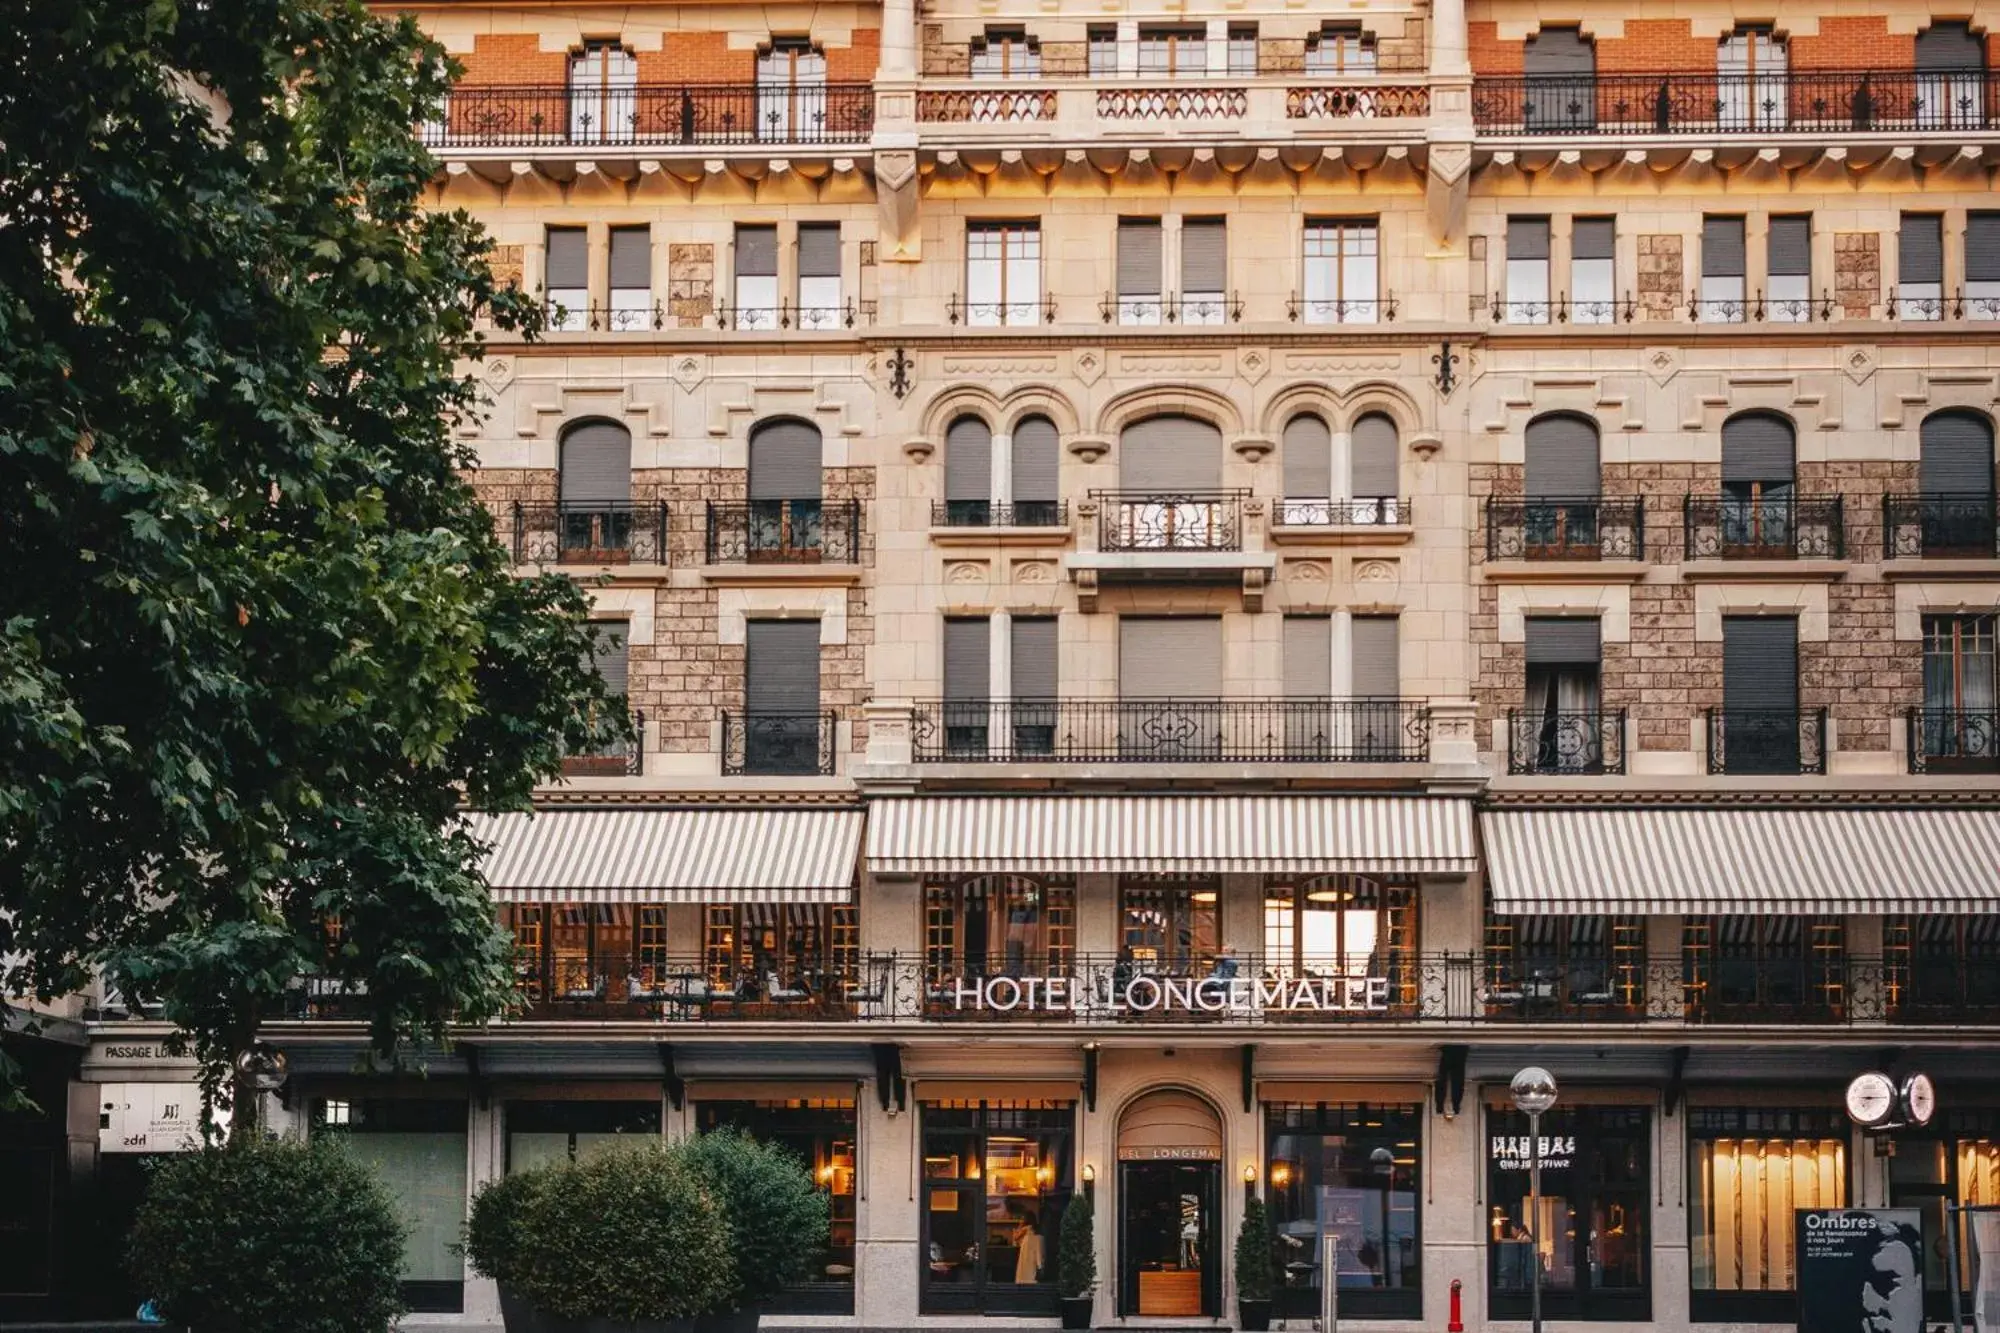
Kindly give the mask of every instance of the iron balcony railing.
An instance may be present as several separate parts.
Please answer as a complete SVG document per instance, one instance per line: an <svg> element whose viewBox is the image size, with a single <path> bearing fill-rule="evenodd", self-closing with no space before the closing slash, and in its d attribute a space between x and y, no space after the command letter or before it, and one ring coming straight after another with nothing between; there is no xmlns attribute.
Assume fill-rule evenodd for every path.
<svg viewBox="0 0 2000 1333"><path fill-rule="evenodd" d="M1884 981L1887 1016L1892 1022L1944 1024L2000 1022L2000 956L1919 949L1893 952L1885 959Z"/></svg>
<svg viewBox="0 0 2000 1333"><path fill-rule="evenodd" d="M1557 324L1602 325L1631 322L1637 317L1637 301L1629 292L1624 298L1572 298L1567 295L1536 299L1509 299L1495 291L1489 302L1490 316L1496 324L1522 326Z"/></svg>
<svg viewBox="0 0 2000 1333"><path fill-rule="evenodd" d="M1098 489L1089 493L1099 504L1098 549L1106 551L1235 551L1243 549L1242 511L1248 490L1164 491Z"/></svg>
<svg viewBox="0 0 2000 1333"><path fill-rule="evenodd" d="M1059 501L1014 501L1006 504L982 500L942 500L933 502L931 522L934 527L1068 527L1069 520L1067 503Z"/></svg>
<svg viewBox="0 0 2000 1333"><path fill-rule="evenodd" d="M565 755L560 766L564 777L609 776L636 776L643 772L646 714L641 710L630 713L630 737L609 741L582 751Z"/></svg>
<svg viewBox="0 0 2000 1333"><path fill-rule="evenodd" d="M1054 297L1035 297L1018 300L974 301L955 293L947 301L947 323L956 326L962 324L971 327L1004 327L1037 326L1055 323L1058 307Z"/></svg>
<svg viewBox="0 0 2000 1333"><path fill-rule="evenodd" d="M644 332L661 331L666 327L667 317L664 306L652 298L650 292L635 290L630 301L615 301L609 305L590 302L573 304L558 298L543 298L546 333L598 332Z"/></svg>
<svg viewBox="0 0 2000 1333"><path fill-rule="evenodd" d="M1409 500L1391 496L1370 496L1345 498L1286 498L1273 501L1273 524L1280 526L1326 527L1366 527L1403 525L1410 522Z"/></svg>
<svg viewBox="0 0 2000 1333"><path fill-rule="evenodd" d="M1642 498L1606 499L1597 497L1522 499L1492 497L1485 504L1487 559L1492 560L1642 560L1645 556L1644 502Z"/></svg>
<svg viewBox="0 0 2000 1333"><path fill-rule="evenodd" d="M1592 776L1624 774L1626 709L1598 709L1579 711L1550 711L1535 707L1509 711L1509 772L1515 774Z"/></svg>
<svg viewBox="0 0 2000 1333"><path fill-rule="evenodd" d="M1886 495L1883 500L1883 558L1966 558L1989 559L2000 555L2000 507L1993 492Z"/></svg>
<svg viewBox="0 0 2000 1333"><path fill-rule="evenodd" d="M1349 324L1372 324L1380 322L1395 322L1399 301L1391 292L1379 298L1351 299L1318 298L1295 292L1287 298L1287 316L1289 321L1318 325Z"/></svg>
<svg viewBox="0 0 2000 1333"><path fill-rule="evenodd" d="M1688 560L1737 559L1845 559L1843 498L1766 495L1755 496L1717 495L1689 495L1684 498L1683 513L1684 558Z"/></svg>
<svg viewBox="0 0 2000 1333"><path fill-rule="evenodd" d="M1240 322L1243 314L1243 302L1240 296L1216 293L1205 295L1115 295L1108 293L1098 302L1103 323L1125 326L1156 326L1164 324L1213 325Z"/></svg>
<svg viewBox="0 0 2000 1333"><path fill-rule="evenodd" d="M722 711L722 772L726 775L832 775L835 771L839 731L838 713L833 710L801 711L758 710L742 712Z"/></svg>
<svg viewBox="0 0 2000 1333"><path fill-rule="evenodd" d="M511 553L516 564L579 564L584 565L667 564L668 506L661 502L608 502L564 501L552 503L514 502L511 507Z"/></svg>
<svg viewBox="0 0 2000 1333"><path fill-rule="evenodd" d="M705 557L708 564L856 564L860 560L862 524L860 500L788 499L706 503Z"/></svg>
<svg viewBox="0 0 2000 1333"><path fill-rule="evenodd" d="M420 127L426 146L444 149L535 147L591 148L640 146L865 143L873 133L875 93L871 84L744 85L646 85L571 89L565 85L461 87L450 93L443 118Z"/></svg>
<svg viewBox="0 0 2000 1333"><path fill-rule="evenodd" d="M1705 709L1708 739L1708 770L1711 774L1746 775L1823 774L1826 770L1826 710L1822 708L1766 709L1734 709L1725 707Z"/></svg>
<svg viewBox="0 0 2000 1333"><path fill-rule="evenodd" d="M1384 698L1188 699L1128 700L933 700L916 703L912 711L913 752L918 763L1222 763L1226 762L1369 763L1422 763L1429 758L1429 707L1423 702Z"/></svg>
<svg viewBox="0 0 2000 1333"><path fill-rule="evenodd" d="M1914 773L2000 773L2000 712L1991 707L1983 709L1912 707L1906 713L1906 735L1909 772Z"/></svg>
<svg viewBox="0 0 2000 1333"><path fill-rule="evenodd" d="M1822 70L1772 74L1725 74L1714 71L1478 77L1474 82L1472 110L1477 133L1485 135L1691 135L1839 135L1870 132L1935 133L1987 130L2000 125L2000 75L1984 69L1949 71Z"/></svg>
<svg viewBox="0 0 2000 1333"><path fill-rule="evenodd" d="M858 302L850 298L835 305L805 306L786 301L772 307L755 307L718 303L715 310L715 322L718 329L746 332L796 331L803 332L831 332L855 328L858 323L873 325L876 307L873 301Z"/></svg>

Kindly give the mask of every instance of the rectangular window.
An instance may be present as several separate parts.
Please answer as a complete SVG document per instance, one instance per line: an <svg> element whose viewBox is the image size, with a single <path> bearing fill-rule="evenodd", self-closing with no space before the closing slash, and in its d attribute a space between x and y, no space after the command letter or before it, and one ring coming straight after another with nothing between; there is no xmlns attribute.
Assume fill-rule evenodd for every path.
<svg viewBox="0 0 2000 1333"><path fill-rule="evenodd" d="M798 231L798 262L797 327L802 330L828 330L840 327L843 322L840 225L836 223L800 224Z"/></svg>
<svg viewBox="0 0 2000 1333"><path fill-rule="evenodd" d="M2000 1011L2000 922L1989 916L1931 914L1920 916L1895 916L1884 919L1884 992L1892 1019L1938 1023L1991 1022Z"/></svg>
<svg viewBox="0 0 2000 1333"><path fill-rule="evenodd" d="M1281 1277L1273 1313L1286 1319L1311 1319L1320 1312L1320 1267L1298 1256L1323 1254L1326 1235L1338 1237L1338 1300L1343 1317L1417 1319L1421 1313L1422 1105L1271 1103L1264 1104L1267 1204L1277 1243L1273 1259Z"/></svg>
<svg viewBox="0 0 2000 1333"><path fill-rule="evenodd" d="M1594 617L1528 617L1525 621L1526 697L1516 723L1513 760L1517 770L1541 773L1600 772L1604 761L1600 693L1600 624Z"/></svg>
<svg viewBox="0 0 2000 1333"><path fill-rule="evenodd" d="M1160 218L1120 218L1117 227L1116 264L1117 294L1117 322L1122 325L1158 325L1163 321L1162 282L1162 224Z"/></svg>
<svg viewBox="0 0 2000 1333"><path fill-rule="evenodd" d="M837 1309L842 1295L851 1314L856 1255L857 1109L854 1099L816 1099L698 1101L694 1107L697 1129L704 1133L733 1128L760 1142L782 1147L807 1166L820 1192L829 1197L830 1229L825 1246L805 1265L806 1279L777 1299L784 1303L817 1294L834 1294Z"/></svg>
<svg viewBox="0 0 2000 1333"><path fill-rule="evenodd" d="M1362 699L1397 700L1401 694L1399 631L1399 618L1394 615L1357 615L1351 621L1351 680L1354 697Z"/></svg>
<svg viewBox="0 0 2000 1333"><path fill-rule="evenodd" d="M1227 320L1227 232L1223 217L1188 217L1183 220L1181 232L1181 284L1179 317L1182 323L1193 325L1220 325Z"/></svg>
<svg viewBox="0 0 2000 1333"><path fill-rule="evenodd" d="M1976 211L1968 213L1964 243L1965 279L1965 318L1978 320L2000 320L2000 212Z"/></svg>
<svg viewBox="0 0 2000 1333"><path fill-rule="evenodd" d="M1054 1101L995 1100L926 1102L922 1107L920 1308L926 1313L1004 1311L1053 1306L1057 1226L1073 1191L1074 1103Z"/></svg>
<svg viewBox="0 0 2000 1333"><path fill-rule="evenodd" d="M991 709L990 664L990 620L985 617L955 617L944 620L943 631L944 728L947 753L983 757L987 747Z"/></svg>
<svg viewBox="0 0 2000 1333"><path fill-rule="evenodd" d="M1283 621L1282 666L1284 691L1287 698L1304 700L1323 699L1332 695L1332 634L1330 617L1322 615L1287 615Z"/></svg>
<svg viewBox="0 0 2000 1333"><path fill-rule="evenodd" d="M657 1101L508 1101L505 1108L506 1142L505 1172L512 1175L547 1163L587 1160L611 1151L658 1142L662 1132L661 1103Z"/></svg>
<svg viewBox="0 0 2000 1333"><path fill-rule="evenodd" d="M1492 1105L1487 1110L1489 1318L1525 1320L1539 1254L1545 1319L1647 1319L1650 1315L1650 1167L1652 1159L1648 1110L1630 1106L1560 1106L1539 1118L1539 1143L1532 1139L1527 1115ZM1539 1155L1541 1191L1537 1211L1530 1215L1530 1166Z"/></svg>
<svg viewBox="0 0 2000 1333"><path fill-rule="evenodd" d="M734 260L734 328L746 330L774 330L778 327L779 307L777 228L771 225L737 226L735 233Z"/></svg>
<svg viewBox="0 0 2000 1333"><path fill-rule="evenodd" d="M1087 70L1089 75L1095 77L1112 77L1119 73L1118 63L1119 45L1116 26L1111 24L1092 24L1087 29Z"/></svg>
<svg viewBox="0 0 2000 1333"><path fill-rule="evenodd" d="M1768 319L1774 322L1810 322L1813 313L1811 295L1811 215L1784 215L1770 218L1767 242Z"/></svg>
<svg viewBox="0 0 2000 1333"><path fill-rule="evenodd" d="M1647 952L1643 917L1569 916L1502 916L1488 912L1482 956L1485 1012L1492 1017L1534 1021L1557 1017L1613 1019L1636 1017L1643 1014Z"/></svg>
<svg viewBox="0 0 2000 1333"><path fill-rule="evenodd" d="M1924 696L1921 717L1922 754L1930 771L1994 771L2000 768L2000 704L1996 700L1996 616L1988 615L1934 615L1923 617Z"/></svg>
<svg viewBox="0 0 2000 1333"><path fill-rule="evenodd" d="M1571 256L1570 321L1575 324L1610 324L1616 322L1617 308L1614 257L1615 219L1607 217L1574 219L1572 225Z"/></svg>
<svg viewBox="0 0 2000 1333"><path fill-rule="evenodd" d="M1197 78L1206 76L1208 47L1205 28L1200 26L1177 27L1144 27L1139 30L1138 71L1142 77Z"/></svg>
<svg viewBox="0 0 2000 1333"><path fill-rule="evenodd" d="M1310 324L1376 323L1380 314L1377 222L1373 219L1308 219L1304 233L1304 266L1303 321Z"/></svg>
<svg viewBox="0 0 2000 1333"><path fill-rule="evenodd" d="M651 237L649 226L615 227L610 230L609 276L610 294L609 327L615 331L641 330L652 326Z"/></svg>
<svg viewBox="0 0 2000 1333"><path fill-rule="evenodd" d="M1414 888L1408 884L1384 883L1368 877L1331 875L1307 878L1289 884L1267 883L1264 893L1264 967L1267 973L1287 978L1308 977L1375 978L1387 983L1387 1001L1394 1008L1413 1007L1418 999L1416 902Z"/></svg>
<svg viewBox="0 0 2000 1333"><path fill-rule="evenodd" d="M1551 321L1550 260L1550 223L1546 217L1509 217L1507 226L1505 322L1512 324L1543 324Z"/></svg>
<svg viewBox="0 0 2000 1333"><path fill-rule="evenodd" d="M545 269L544 292L548 329L553 332L581 331L589 327L590 315L589 307L587 231L576 227L549 227L545 234Z"/></svg>
<svg viewBox="0 0 2000 1333"><path fill-rule="evenodd" d="M1255 77L1259 71L1258 25L1254 23L1231 23L1227 30L1227 72L1230 77Z"/></svg>
<svg viewBox="0 0 2000 1333"><path fill-rule="evenodd" d="M1012 738L1017 756L1031 757L1055 754L1057 732L1057 702L1059 698L1058 621L1056 617L1017 617L1012 622L1010 648L1012 703Z"/></svg>
<svg viewBox="0 0 2000 1333"><path fill-rule="evenodd" d="M1304 55L1304 72L1309 75L1374 75L1377 71L1377 53L1374 41L1357 27L1337 27L1329 24L1318 33L1307 38Z"/></svg>
<svg viewBox="0 0 2000 1333"><path fill-rule="evenodd" d="M1849 1205L1847 1154L1850 1125L1840 1110L1698 1108L1688 1109L1688 1211L1691 1285L1694 1293L1693 1320L1755 1319L1760 1310L1779 1323L1791 1314L1790 1295L1796 1289L1795 1209L1843 1208ZM1724 1293L1784 1294L1785 1302L1730 1301Z"/></svg>
<svg viewBox="0 0 2000 1333"><path fill-rule="evenodd" d="M966 323L973 327L1030 326L1040 322L1042 310L1040 279L1041 252L1039 223L1032 221L976 222L967 223L967 276Z"/></svg>
<svg viewBox="0 0 2000 1333"><path fill-rule="evenodd" d="M820 771L820 628L818 620L751 620L745 627L745 703L742 772L771 774L810 774Z"/></svg>
<svg viewBox="0 0 2000 1333"><path fill-rule="evenodd" d="M1781 130L1786 127L1788 95L1788 51L1784 41L1767 28L1744 28L1723 38L1718 48L1716 110L1719 131L1727 133Z"/></svg>
<svg viewBox="0 0 2000 1333"><path fill-rule="evenodd" d="M1220 950L1219 876L1135 874L1120 876L1120 955L1137 971L1175 970L1174 975L1184 975L1189 968L1208 975Z"/></svg>
<svg viewBox="0 0 2000 1333"><path fill-rule="evenodd" d="M927 985L937 995L940 1014L957 1013L949 988L954 978L991 975L1036 976L1069 974L1075 963L1075 887L1070 878L991 874L926 887L926 921L925 964Z"/></svg>
<svg viewBox="0 0 2000 1333"><path fill-rule="evenodd" d="M1713 1022L1825 1022L1839 1019L1845 1012L1844 922L1838 917L1804 916L1716 916L1683 918L1683 990L1689 1019Z"/></svg>
<svg viewBox="0 0 2000 1333"><path fill-rule="evenodd" d="M1985 1107L1940 1109L1928 1127L1897 1132L1897 1154L1888 1160L1889 1207L1921 1209L1924 1258L1924 1285L1932 1310L1946 1308L1948 1284L1947 1256L1939 1240L1952 1233L1945 1213L1946 1200L1956 1200L1968 1207L1991 1207L2000 1202L2000 1111ZM1957 1268L1962 1285L1970 1288L1974 1271L1972 1219L1962 1215L1958 1236Z"/></svg>
<svg viewBox="0 0 2000 1333"><path fill-rule="evenodd" d="M703 970L706 988L692 993L692 1003L755 1003L792 1006L793 1011L816 1000L828 1016L838 1012L835 1002L860 980L858 910L855 906L728 904L709 904L704 907Z"/></svg>
<svg viewBox="0 0 2000 1333"><path fill-rule="evenodd" d="M1037 78L1043 72L1039 45L1023 28L989 26L983 37L973 39L970 51L970 77L977 79Z"/></svg>
<svg viewBox="0 0 2000 1333"><path fill-rule="evenodd" d="M1802 755L1797 656L1797 619L1792 617L1725 616L1722 621L1724 660L1721 730L1711 735L1711 745L1721 748L1722 771L1733 773L1798 773Z"/></svg>
<svg viewBox="0 0 2000 1333"><path fill-rule="evenodd" d="M1702 323L1741 323L1746 319L1744 218L1738 216L1705 216L1703 220L1699 314Z"/></svg>
<svg viewBox="0 0 2000 1333"><path fill-rule="evenodd" d="M1917 321L1937 321L1943 319L1942 215L1904 213L1901 219L1898 238L1899 251L1895 314L1898 319Z"/></svg>

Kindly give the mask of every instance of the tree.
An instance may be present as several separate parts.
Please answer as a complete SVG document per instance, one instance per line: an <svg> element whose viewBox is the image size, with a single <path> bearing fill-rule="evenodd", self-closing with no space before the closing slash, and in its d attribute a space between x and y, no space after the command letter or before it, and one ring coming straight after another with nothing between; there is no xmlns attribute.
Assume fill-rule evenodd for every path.
<svg viewBox="0 0 2000 1333"><path fill-rule="evenodd" d="M462 797L483 808L518 808L563 755L624 727L593 666L585 594L561 577L517 578L462 470L474 462L456 433L480 405L464 364L481 351L480 321L534 332L536 313L488 270L486 237L468 216L424 207L434 166L413 128L437 113L453 69L410 20L381 21L350 0L13 0L0 80L0 569L0 880L0 994L67 994L103 967L128 998L159 1001L204 1065L206 1088L230 1100L224 1070L305 973L359 984L381 1053L494 1013L512 993L511 951L475 870L478 849L454 821Z"/></svg>

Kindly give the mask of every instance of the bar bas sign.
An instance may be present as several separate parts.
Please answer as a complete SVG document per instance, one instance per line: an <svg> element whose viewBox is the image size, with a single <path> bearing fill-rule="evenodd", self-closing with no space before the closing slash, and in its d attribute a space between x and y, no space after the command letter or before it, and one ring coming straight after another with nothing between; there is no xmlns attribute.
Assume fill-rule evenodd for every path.
<svg viewBox="0 0 2000 1333"><path fill-rule="evenodd" d="M1340 1012L1386 1012L1389 1007L1389 979L1382 977L1241 978L1237 977L1180 978L1140 975L1127 978L1108 978L1092 986L1073 976L1021 977L998 976L955 979L951 986L956 1010L1027 1011L1056 1013L1254 1012L1262 1010Z"/></svg>

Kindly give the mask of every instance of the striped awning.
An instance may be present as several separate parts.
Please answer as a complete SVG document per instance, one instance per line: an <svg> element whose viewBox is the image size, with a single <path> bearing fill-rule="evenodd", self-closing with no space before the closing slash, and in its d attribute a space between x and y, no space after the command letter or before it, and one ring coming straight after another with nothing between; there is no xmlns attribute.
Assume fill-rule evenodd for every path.
<svg viewBox="0 0 2000 1333"><path fill-rule="evenodd" d="M492 847L480 868L498 902L659 903L843 903L851 900L864 814L858 809L744 808L591 809L470 815L473 835Z"/></svg>
<svg viewBox="0 0 2000 1333"><path fill-rule="evenodd" d="M1502 914L1687 913L1739 914L1949 912L2000 912L2000 809L1857 808L1785 809L1643 809L1495 810L1480 814L1493 908Z"/></svg>
<svg viewBox="0 0 2000 1333"><path fill-rule="evenodd" d="M1189 795L887 797L871 801L867 858L871 870L910 872L1173 872L1469 872L1476 864L1470 801L1460 798L1354 795Z"/></svg>

